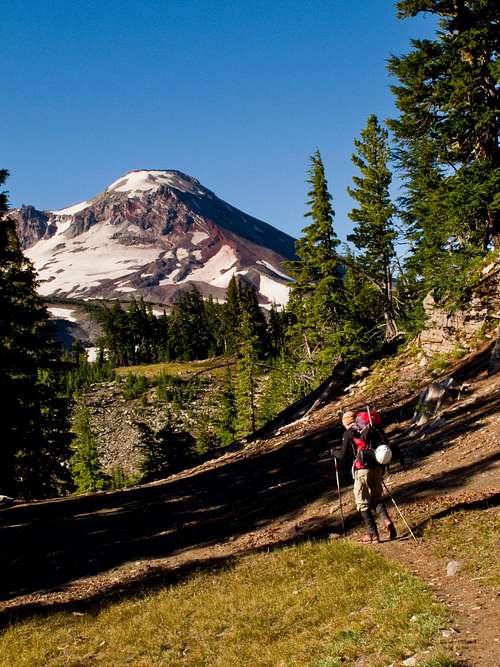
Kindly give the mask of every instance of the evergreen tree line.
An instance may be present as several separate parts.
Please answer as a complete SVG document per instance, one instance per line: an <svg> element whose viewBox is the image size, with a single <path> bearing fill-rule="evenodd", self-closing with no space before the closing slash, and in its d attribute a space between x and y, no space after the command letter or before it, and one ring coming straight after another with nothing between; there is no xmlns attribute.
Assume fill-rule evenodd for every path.
<svg viewBox="0 0 500 667"><path fill-rule="evenodd" d="M335 214L319 149L313 154L307 180L310 186L307 215L310 220L296 246L297 259L288 265L293 281L286 319L285 355L280 372L286 378L294 368L298 396L319 383L338 359L359 356L401 333L411 336L423 326L423 298L431 291L436 301L454 308L467 301L475 270L488 253L500 249L500 177L498 143L499 107L499 5L489 0L480 0L457 3L444 0L404 0L396 4L400 19L424 12L439 16L439 28L434 39L414 40L409 54L390 58L387 69L399 80L392 88L400 114L383 125L373 113L355 142L352 160L357 172L348 191L355 205L349 215L354 224L348 246L341 249L334 222ZM403 183L401 196L393 202L389 193L394 170ZM270 385L284 384L277 376Z"/></svg>
<svg viewBox="0 0 500 667"><path fill-rule="evenodd" d="M278 355L283 339L283 316L273 305L268 320L259 305L256 291L253 286L233 277L228 286L225 304L216 303L210 296L206 301L195 287L182 293L169 314L164 311L160 317L154 316L151 304L146 304L142 298L131 301L126 312L116 301L110 308L103 306L96 314L101 324L103 333L99 343L101 351L98 358L102 365L105 359L114 366L124 366L173 360L191 361L219 355L234 355L238 348L242 328L246 327L254 342L256 352L259 358Z"/></svg>

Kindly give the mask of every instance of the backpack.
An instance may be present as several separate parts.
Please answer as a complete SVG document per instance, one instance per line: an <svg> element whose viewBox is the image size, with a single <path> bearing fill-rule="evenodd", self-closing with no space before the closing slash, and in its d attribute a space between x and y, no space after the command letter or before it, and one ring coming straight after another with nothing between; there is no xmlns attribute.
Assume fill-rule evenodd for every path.
<svg viewBox="0 0 500 667"><path fill-rule="evenodd" d="M377 411L368 409L358 413L355 420L356 426L359 436L354 438L357 449L355 453L355 457L365 468L372 469L380 465L377 455L377 449L380 447L387 448L387 441L382 426L381 414Z"/></svg>

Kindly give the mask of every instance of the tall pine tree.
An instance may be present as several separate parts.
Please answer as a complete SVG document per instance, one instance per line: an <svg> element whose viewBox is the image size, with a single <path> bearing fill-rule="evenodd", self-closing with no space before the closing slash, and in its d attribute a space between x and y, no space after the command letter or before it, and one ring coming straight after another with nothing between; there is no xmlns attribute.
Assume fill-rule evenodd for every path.
<svg viewBox="0 0 500 667"><path fill-rule="evenodd" d="M296 244L297 260L288 263L288 270L294 280L291 287L289 309L293 316L294 322L289 331L289 337L295 341L292 345L297 351L302 345L305 357L311 365L329 365L335 357L345 352L345 345L343 311L345 303L341 268L337 250L339 241L333 226L334 214L320 151L316 150L312 157L307 181L311 186L308 203L309 209L304 217L311 218L311 223L302 230L303 234Z"/></svg>
<svg viewBox="0 0 500 667"><path fill-rule="evenodd" d="M393 280L392 263L395 257L394 242L397 236L392 220L395 210L390 198L389 189L392 178L388 165L391 155L388 140L388 133L379 123L375 114L368 118L367 126L361 131L361 139L355 139L356 152L352 156L353 163L361 172L361 176L353 176L354 187L348 189L349 195L358 202L358 207L349 212L349 216L355 223L354 231L348 237L360 253L357 258L359 267L380 291L385 325L385 337L389 339L395 336L397 332L393 298Z"/></svg>
<svg viewBox="0 0 500 667"><path fill-rule="evenodd" d="M235 387L235 392L237 419L235 427L237 436L242 437L254 431L256 427L256 416L257 412L256 395L257 355L258 338L253 332L250 317L247 312L243 312L239 329L239 336L240 340L237 355L237 369Z"/></svg>
<svg viewBox="0 0 500 667"><path fill-rule="evenodd" d="M426 287L457 294L464 280L464 274L473 259L491 247L500 247L500 180L498 134L499 120L499 74L498 53L500 45L500 6L493 0L401 0L397 5L399 17L404 19L422 13L429 13L439 17L439 30L434 39L412 40L413 49L406 55L389 59L389 71L400 80L393 88L400 117L389 122L399 143L400 163L407 180L406 202L410 205L404 212L411 218L410 239L417 240L413 268L420 265L420 275L416 279ZM421 212L414 196L418 192L426 209ZM434 180L427 178L432 173L438 177Z"/></svg>
<svg viewBox="0 0 500 667"><path fill-rule="evenodd" d="M74 439L72 444L73 452L70 462L73 478L77 491L81 493L88 492L92 492L104 489L106 484L106 477L103 472L99 460L96 437L92 430L90 420L90 414L88 408L81 402L76 408L74 417L73 426Z"/></svg>
<svg viewBox="0 0 500 667"><path fill-rule="evenodd" d="M2 191L0 198L0 392L2 398L0 404L2 429L0 451L0 490L5 493L27 497L55 495L69 482L69 472L63 464L69 453L69 425L68 402L62 398L58 377L60 369L60 351L53 339L53 330L46 309L37 294L35 274L31 264L22 253L14 222L7 217L7 195ZM0 170L0 186L8 176L7 170Z"/></svg>

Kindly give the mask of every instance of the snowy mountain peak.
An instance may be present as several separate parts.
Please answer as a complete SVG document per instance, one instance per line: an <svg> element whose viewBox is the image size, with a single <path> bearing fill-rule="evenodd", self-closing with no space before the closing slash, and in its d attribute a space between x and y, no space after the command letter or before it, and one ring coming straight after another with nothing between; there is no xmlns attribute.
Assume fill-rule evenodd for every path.
<svg viewBox="0 0 500 667"><path fill-rule="evenodd" d="M55 211L40 211L29 205L13 212L24 251L36 268L40 282L39 292L45 296L82 299L127 299L138 295L151 302L166 304L175 302L181 293L196 287L204 295L223 300L230 277L237 276L258 290L262 305L286 304L289 279L282 267L283 260L294 258L294 240L288 235L224 202L194 178L175 170L141 170L128 171L99 194L84 201Z"/></svg>
<svg viewBox="0 0 500 667"><path fill-rule="evenodd" d="M172 170L132 170L112 183L106 190L106 192L125 192L133 194L150 191L156 191L162 186L172 187L183 192L199 195L206 194L205 190L197 180L178 171Z"/></svg>

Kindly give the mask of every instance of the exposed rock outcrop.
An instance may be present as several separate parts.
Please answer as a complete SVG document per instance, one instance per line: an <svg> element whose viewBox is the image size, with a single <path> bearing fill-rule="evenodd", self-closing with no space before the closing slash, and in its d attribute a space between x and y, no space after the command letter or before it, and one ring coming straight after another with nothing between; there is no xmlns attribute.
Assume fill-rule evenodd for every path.
<svg viewBox="0 0 500 667"><path fill-rule="evenodd" d="M437 305L432 294L428 294L424 300L423 305L427 320L425 329L419 335L419 345L424 352L429 355L436 353L449 353L458 346L469 348L471 342L482 329L489 319L500 318L500 259L496 259L483 268L474 288L472 288L470 301L461 309L450 310Z"/></svg>

